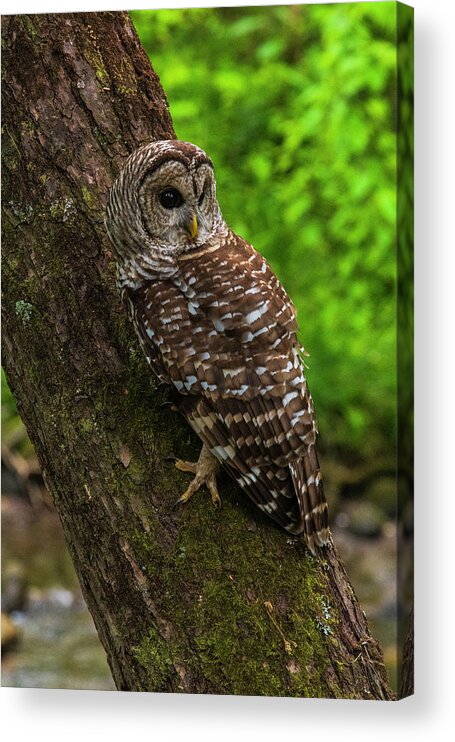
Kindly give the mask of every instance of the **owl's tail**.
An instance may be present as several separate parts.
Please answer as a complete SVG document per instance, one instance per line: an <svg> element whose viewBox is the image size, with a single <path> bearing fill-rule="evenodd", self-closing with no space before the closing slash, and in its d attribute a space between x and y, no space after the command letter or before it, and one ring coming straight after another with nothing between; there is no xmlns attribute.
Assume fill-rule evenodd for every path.
<svg viewBox="0 0 455 742"><path fill-rule="evenodd" d="M299 505L301 518L299 522L293 527L293 532L302 534L308 547L312 553L316 554L318 547L323 547L329 544L331 536L328 524L328 507L324 492L317 454L315 446L310 446L305 454L300 460L290 463L289 467Z"/></svg>

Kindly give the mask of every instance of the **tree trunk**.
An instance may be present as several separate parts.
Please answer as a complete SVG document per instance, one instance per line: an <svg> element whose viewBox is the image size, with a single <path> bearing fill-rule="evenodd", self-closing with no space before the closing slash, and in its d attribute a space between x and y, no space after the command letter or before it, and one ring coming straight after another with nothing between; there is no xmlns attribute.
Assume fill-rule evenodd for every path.
<svg viewBox="0 0 455 742"><path fill-rule="evenodd" d="M115 286L115 265L102 222L109 186L130 151L149 140L175 137L164 93L126 13L5 17L3 21L3 248L3 336L5 368L61 521L79 580L119 690L391 699L382 658L333 546L322 559L310 556L300 539L291 538L260 514L228 480L221 480L222 510L215 511L206 492L198 493L188 506L173 510L172 505L187 483L187 476L177 471L169 457L196 458L200 443L167 403L167 389L151 378Z"/></svg>
<svg viewBox="0 0 455 742"><path fill-rule="evenodd" d="M401 679L399 691L399 697L404 698L414 694L414 609L412 605L408 620L408 629L402 653L403 655L401 673Z"/></svg>

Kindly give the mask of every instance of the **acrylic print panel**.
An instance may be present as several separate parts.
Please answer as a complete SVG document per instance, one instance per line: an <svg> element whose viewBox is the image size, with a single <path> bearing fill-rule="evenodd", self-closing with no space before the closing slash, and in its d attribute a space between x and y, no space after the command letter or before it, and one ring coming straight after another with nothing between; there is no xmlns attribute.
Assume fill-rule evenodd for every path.
<svg viewBox="0 0 455 742"><path fill-rule="evenodd" d="M3 17L3 366L3 685L20 686L386 700L412 694L412 408L413 12L398 2L196 9ZM206 483L186 502L180 502L192 479L190 469ZM203 442L205 471L174 462L196 461ZM199 146L209 158L191 145L155 143L176 138ZM116 183L129 155L146 144Z"/></svg>

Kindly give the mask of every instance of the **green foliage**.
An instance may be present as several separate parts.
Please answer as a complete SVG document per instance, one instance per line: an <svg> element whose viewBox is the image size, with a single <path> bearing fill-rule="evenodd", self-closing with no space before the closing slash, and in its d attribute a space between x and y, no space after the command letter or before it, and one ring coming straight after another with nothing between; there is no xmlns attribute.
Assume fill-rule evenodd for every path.
<svg viewBox="0 0 455 742"><path fill-rule="evenodd" d="M396 349L395 324L396 234L396 3L378 2L356 4L137 11L131 15L166 92L178 137L197 143L209 153L215 164L220 204L227 222L268 258L297 306L302 340L311 354L308 374L324 442L332 448L349 448L356 458L392 457L395 437Z"/></svg>
<svg viewBox="0 0 455 742"><path fill-rule="evenodd" d="M395 448L396 386L396 95L396 3L380 2L329 5L136 11L131 15L167 94L178 137L200 144L214 159L221 207L227 222L267 257L297 306L302 342L310 353L308 375L324 444L333 451L349 449L356 459L391 458ZM4 435L25 438L8 387L2 382ZM33 308L24 302L15 309L29 322ZM403 96L403 119L408 98ZM401 220L403 234L408 222Z"/></svg>

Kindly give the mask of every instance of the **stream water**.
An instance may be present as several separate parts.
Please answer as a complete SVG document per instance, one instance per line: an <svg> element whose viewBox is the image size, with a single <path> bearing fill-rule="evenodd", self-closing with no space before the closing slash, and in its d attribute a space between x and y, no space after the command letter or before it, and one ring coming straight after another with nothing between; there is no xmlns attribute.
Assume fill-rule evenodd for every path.
<svg viewBox="0 0 455 742"><path fill-rule="evenodd" d="M68 554L59 520L54 512L44 507L35 510L18 497L2 497L2 595L5 603L16 600L17 605L10 615L20 632L20 637L16 644L2 655L2 686L52 688L93 689L114 689L105 654L84 601Z"/></svg>

